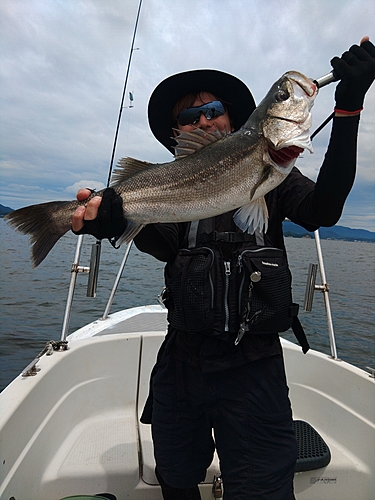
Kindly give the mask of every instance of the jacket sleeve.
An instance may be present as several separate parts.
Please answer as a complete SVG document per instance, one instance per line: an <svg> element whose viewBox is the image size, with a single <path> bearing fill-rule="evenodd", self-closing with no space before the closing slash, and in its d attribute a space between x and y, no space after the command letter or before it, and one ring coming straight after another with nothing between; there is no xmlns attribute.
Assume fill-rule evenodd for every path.
<svg viewBox="0 0 375 500"><path fill-rule="evenodd" d="M150 254L160 261L167 262L174 259L180 247L184 233L185 224L149 224L143 228L141 232L134 238L134 242L137 248L141 251Z"/></svg>
<svg viewBox="0 0 375 500"><path fill-rule="evenodd" d="M356 171L357 139L359 120L359 116L334 118L330 140L316 183L299 173L287 178L279 192L279 205L282 209L284 217L286 217L310 230L316 229L320 226L331 226L337 223L340 217L347 197L353 185Z"/></svg>

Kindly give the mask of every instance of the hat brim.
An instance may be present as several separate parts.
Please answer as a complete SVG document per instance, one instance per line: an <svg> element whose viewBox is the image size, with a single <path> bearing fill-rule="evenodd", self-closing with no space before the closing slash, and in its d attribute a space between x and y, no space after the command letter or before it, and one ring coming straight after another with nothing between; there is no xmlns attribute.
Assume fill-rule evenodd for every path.
<svg viewBox="0 0 375 500"><path fill-rule="evenodd" d="M202 69L184 72L173 75L162 81L155 89L150 98L148 108L148 117L151 130L157 140L173 153L176 143L172 137L173 119L172 115L173 109L178 100L190 93L205 91L210 93L229 104L229 110L234 129L238 130L246 121L256 106L252 94L246 85L236 77L218 70Z"/></svg>

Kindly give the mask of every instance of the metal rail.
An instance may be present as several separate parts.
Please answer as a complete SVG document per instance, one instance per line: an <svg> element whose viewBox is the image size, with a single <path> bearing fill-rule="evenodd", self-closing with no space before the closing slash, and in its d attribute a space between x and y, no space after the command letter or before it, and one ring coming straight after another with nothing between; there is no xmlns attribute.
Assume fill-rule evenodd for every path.
<svg viewBox="0 0 375 500"><path fill-rule="evenodd" d="M82 272L89 273L89 277L87 289L87 297L96 297L96 289L98 277L101 246L101 241L97 240L92 246L91 258L89 267L83 267L79 266L79 261L83 239L82 235L78 238L74 260L72 267L72 273L63 323L61 337L61 341L67 337L73 297L78 272ZM107 187L109 186L118 138L125 98L132 57L134 50L139 50L134 48L134 46L139 21L141 8L143 0L139 0L137 12L131 45L123 89L114 139L107 182ZM131 243L127 247L122 266L119 271L114 288L112 291L104 316L108 315L109 308L112 303L115 289L117 288L119 280L129 252L131 247Z"/></svg>
<svg viewBox="0 0 375 500"><path fill-rule="evenodd" d="M329 297L329 286L326 280L325 270L324 265L319 232L317 229L314 233L319 264L320 273L322 282L323 289L322 290L324 298L325 305L327 317L327 322L329 338L330 341L331 355L333 359L338 360L334 331L332 318Z"/></svg>
<svg viewBox="0 0 375 500"><path fill-rule="evenodd" d="M309 312L312 308L313 296L316 289L323 293L327 319L327 323L331 354L332 359L339 360L337 353L337 350L334 331L329 298L329 286L326 280L326 277L322 252L319 232L317 229L314 234L321 278L322 285L315 285L316 278L317 266L316 264L310 264L306 288L304 310Z"/></svg>
<svg viewBox="0 0 375 500"><path fill-rule="evenodd" d="M71 311L71 307L78 273L81 272L88 273L90 269L89 267L85 267L79 266L79 261L82 247L83 239L83 234L78 237L74 259L71 270L71 278L68 293L64 316L61 336L61 340L65 340L67 336L70 318Z"/></svg>
<svg viewBox="0 0 375 500"><path fill-rule="evenodd" d="M124 268L126 264L127 259L132 246L133 240L131 240L127 245L124 256L119 269L113 286L102 318L104 321L108 317L110 309L112 305L114 297Z"/></svg>

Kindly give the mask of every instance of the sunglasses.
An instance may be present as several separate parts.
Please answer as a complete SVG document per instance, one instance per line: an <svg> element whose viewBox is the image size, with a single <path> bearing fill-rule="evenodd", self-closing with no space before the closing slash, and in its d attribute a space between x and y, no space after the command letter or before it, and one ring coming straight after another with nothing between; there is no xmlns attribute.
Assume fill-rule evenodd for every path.
<svg viewBox="0 0 375 500"><path fill-rule="evenodd" d="M199 122L201 113L202 113L208 121L216 117L222 116L226 111L223 104L219 101L213 101L202 105L194 107L187 108L181 111L176 118L177 122L181 125L192 125Z"/></svg>

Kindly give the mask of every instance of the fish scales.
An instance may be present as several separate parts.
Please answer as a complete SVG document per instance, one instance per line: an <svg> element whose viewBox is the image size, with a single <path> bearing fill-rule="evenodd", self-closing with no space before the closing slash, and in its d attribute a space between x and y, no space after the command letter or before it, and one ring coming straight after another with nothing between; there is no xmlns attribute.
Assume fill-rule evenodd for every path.
<svg viewBox="0 0 375 500"><path fill-rule="evenodd" d="M216 215L218 209L228 211L238 207L245 200L250 202L250 193L255 184L256 176L248 176L249 166L249 156L260 144L254 141L254 135L242 138L238 136L228 135L214 150L210 148L174 162L160 165L151 172L140 175L128 180L130 185L113 187L123 198L124 216L136 222L142 223L146 220L150 222L160 222L164 216L168 222L180 222L192 220L201 215L203 209L206 216ZM238 148L238 142L249 142L246 147ZM140 185L147 185L147 189L140 190ZM178 206L178 212L173 213L173 207ZM261 150L257 154L261 156Z"/></svg>
<svg viewBox="0 0 375 500"><path fill-rule="evenodd" d="M203 219L237 209L233 220L242 231L254 232L257 227L267 229L267 209L264 196L282 182L293 168L296 158L295 151L283 161L274 153L279 150L290 151L291 146L312 151L309 130L311 123L311 108L318 91L317 86L308 78L295 70L284 74L273 86L240 130L226 135L219 132L207 133L200 129L177 136L176 161L160 164L154 164L132 159L120 159L112 178L112 187L123 199L123 214L129 223L119 242L129 242L146 224L160 222L180 222ZM77 207L86 204L87 200L52 202L29 206L13 211L4 218L21 233L29 235L32 246L32 260L34 267L40 264L54 245L71 227L71 218ZM103 195L104 189L90 197Z"/></svg>

